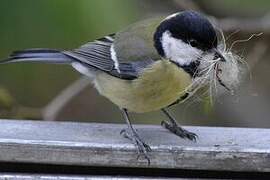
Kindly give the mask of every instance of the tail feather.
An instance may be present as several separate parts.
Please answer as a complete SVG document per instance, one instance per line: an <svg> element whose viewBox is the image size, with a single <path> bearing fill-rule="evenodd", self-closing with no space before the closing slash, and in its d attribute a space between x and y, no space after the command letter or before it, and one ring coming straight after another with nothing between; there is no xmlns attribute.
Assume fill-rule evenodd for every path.
<svg viewBox="0 0 270 180"><path fill-rule="evenodd" d="M19 62L41 62L45 63L62 64L67 64L72 62L72 60L71 58L60 51L56 50L46 49L27 49L29 50L16 51L11 54L8 59L1 61L0 60L0 64L14 63Z"/></svg>

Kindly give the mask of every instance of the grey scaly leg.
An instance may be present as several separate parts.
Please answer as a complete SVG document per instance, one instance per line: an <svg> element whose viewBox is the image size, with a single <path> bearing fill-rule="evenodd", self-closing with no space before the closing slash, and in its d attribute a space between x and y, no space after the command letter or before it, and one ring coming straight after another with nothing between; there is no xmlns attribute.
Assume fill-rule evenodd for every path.
<svg viewBox="0 0 270 180"><path fill-rule="evenodd" d="M128 126L128 129L124 129L119 133L122 135L126 138L130 140L134 143L137 148L138 152L138 159L142 154L147 161L148 161L148 165L150 165L150 160L147 154L151 151L151 150L150 146L145 143L139 136L135 129L133 128L131 123L130 120L128 113L126 109L122 109L122 112Z"/></svg>
<svg viewBox="0 0 270 180"><path fill-rule="evenodd" d="M161 124L164 128L168 129L169 131L182 138L188 139L192 141L196 141L198 136L194 133L188 131L180 127L175 119L171 116L169 112L164 108L163 110L162 108L162 112L169 118L170 122L166 121L162 121Z"/></svg>

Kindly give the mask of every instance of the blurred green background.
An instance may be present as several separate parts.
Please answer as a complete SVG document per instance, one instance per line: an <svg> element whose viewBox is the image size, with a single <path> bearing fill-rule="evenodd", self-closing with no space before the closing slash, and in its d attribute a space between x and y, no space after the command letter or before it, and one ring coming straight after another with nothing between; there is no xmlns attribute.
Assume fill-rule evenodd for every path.
<svg viewBox="0 0 270 180"><path fill-rule="evenodd" d="M128 0L113 1L97 0L81 0L77 1L69 0L40 0L42 1L28 0L23 1L17 0L5 0L0 2L0 22L1 26L0 31L0 52L2 58L6 57L11 51L20 49L44 47L60 49L69 49L77 47L82 44L99 37L115 32L131 22L136 20L136 12L132 1ZM34 106L43 106L56 95L60 90L66 86L72 81L78 78L79 74L74 72L69 66L61 66L30 64L21 64L19 65L9 65L1 67L1 84L7 86L18 101L25 105Z"/></svg>
<svg viewBox="0 0 270 180"><path fill-rule="evenodd" d="M75 48L88 41L113 33L138 20L163 14L169 14L182 10L181 4L188 5L188 1L167 0L79 0L1 0L0 5L0 59L4 59L14 50L29 48L41 48L70 49ZM81 76L69 66L40 64L21 64L0 65L0 118L6 118L41 119L42 108L50 102L64 89ZM207 112L202 103L196 102L185 105L180 105L172 108L181 123L187 125L268 127L270 127L270 84L267 78L270 74L269 55L266 54L252 70L254 78L241 87L241 91L236 98L227 96L220 99L213 110ZM104 98L99 96L93 88L88 88L65 107L57 116L57 120L62 120L104 122L123 122L117 108ZM264 16L269 13L270 1L266 0L249 1L239 0L226 0L220 1L208 0L194 1L197 5L193 8L199 7L203 12L219 18L234 17L254 18ZM158 124L164 117L158 112L141 115L133 115L137 123L153 123ZM239 47L239 51L247 55L257 39L245 46ZM268 45L268 36L261 39ZM235 35L236 40L242 36Z"/></svg>

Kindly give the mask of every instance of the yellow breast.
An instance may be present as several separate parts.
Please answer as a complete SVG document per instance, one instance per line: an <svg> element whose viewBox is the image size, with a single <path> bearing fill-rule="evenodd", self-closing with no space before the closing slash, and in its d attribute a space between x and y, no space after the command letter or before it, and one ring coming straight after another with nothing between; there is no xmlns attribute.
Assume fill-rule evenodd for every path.
<svg viewBox="0 0 270 180"><path fill-rule="evenodd" d="M95 84L100 94L106 97L121 108L125 108L133 112L141 113L159 110L162 108L166 107L174 102L183 95L186 88L190 85L191 81L190 76L181 69L167 60L161 60L156 62L150 67L144 70L138 79L132 80L122 80L118 78L109 75L105 73L98 74L95 80Z"/></svg>

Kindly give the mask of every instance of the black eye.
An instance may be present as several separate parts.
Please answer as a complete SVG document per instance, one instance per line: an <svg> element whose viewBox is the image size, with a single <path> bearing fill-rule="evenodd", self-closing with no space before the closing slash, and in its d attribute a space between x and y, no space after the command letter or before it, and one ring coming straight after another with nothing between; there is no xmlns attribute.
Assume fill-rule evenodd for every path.
<svg viewBox="0 0 270 180"><path fill-rule="evenodd" d="M191 39L189 42L189 44L193 47L198 47L199 45L198 41L194 39Z"/></svg>

